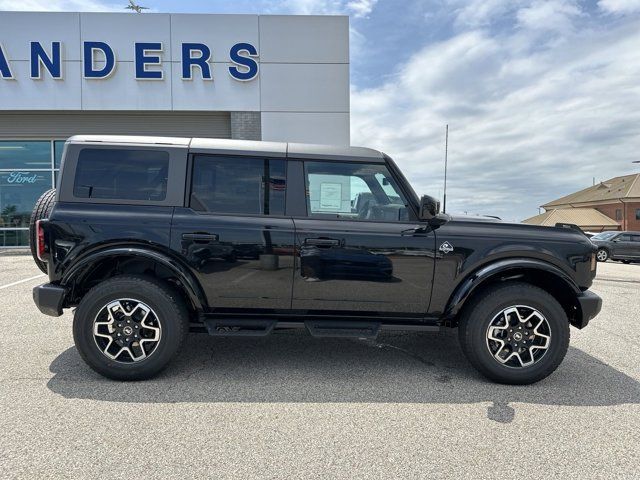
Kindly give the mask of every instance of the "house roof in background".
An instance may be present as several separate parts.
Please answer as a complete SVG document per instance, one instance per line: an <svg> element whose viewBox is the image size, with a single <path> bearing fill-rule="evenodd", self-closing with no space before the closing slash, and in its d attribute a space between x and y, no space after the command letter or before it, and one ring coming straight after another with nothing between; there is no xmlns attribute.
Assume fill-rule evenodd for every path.
<svg viewBox="0 0 640 480"><path fill-rule="evenodd" d="M539 215L523 220L523 223L544 226L555 226L556 223L566 223L578 225L580 227L612 227L619 228L619 223L593 208L563 208L561 209L552 209Z"/></svg>
<svg viewBox="0 0 640 480"><path fill-rule="evenodd" d="M640 173L623 176L615 177L579 191L544 204L542 207L546 209L564 205L613 200L628 198L640 198Z"/></svg>

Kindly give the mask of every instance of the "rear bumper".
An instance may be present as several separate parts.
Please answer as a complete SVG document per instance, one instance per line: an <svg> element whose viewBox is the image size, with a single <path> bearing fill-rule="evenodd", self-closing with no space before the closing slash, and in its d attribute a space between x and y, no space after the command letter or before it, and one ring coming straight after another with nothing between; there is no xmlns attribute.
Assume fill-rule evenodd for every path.
<svg viewBox="0 0 640 480"><path fill-rule="evenodd" d="M581 293L577 298L581 312L574 325L578 328L582 329L600 312L602 305L602 299L594 293L587 290Z"/></svg>
<svg viewBox="0 0 640 480"><path fill-rule="evenodd" d="M62 307L66 291L63 287L50 283L46 283L33 288L33 298L36 305L42 313L51 316L62 316Z"/></svg>

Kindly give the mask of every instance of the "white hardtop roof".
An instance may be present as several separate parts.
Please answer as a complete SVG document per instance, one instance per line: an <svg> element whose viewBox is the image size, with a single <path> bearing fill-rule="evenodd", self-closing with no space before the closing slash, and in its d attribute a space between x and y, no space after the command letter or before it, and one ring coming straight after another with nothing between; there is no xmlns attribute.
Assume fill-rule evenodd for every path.
<svg viewBox="0 0 640 480"><path fill-rule="evenodd" d="M183 147L187 147L194 153L215 153L232 155L253 154L284 157L305 158L341 159L362 159L382 161L385 157L380 151L362 147L340 146L277 142L204 138L165 137L143 136L109 135L77 135L69 138L66 142L77 144L105 144L132 145L157 145Z"/></svg>

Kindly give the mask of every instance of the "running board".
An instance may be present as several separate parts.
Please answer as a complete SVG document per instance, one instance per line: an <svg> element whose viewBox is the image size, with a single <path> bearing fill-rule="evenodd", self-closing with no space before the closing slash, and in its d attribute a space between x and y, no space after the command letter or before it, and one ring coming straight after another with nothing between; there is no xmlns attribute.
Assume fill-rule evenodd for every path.
<svg viewBox="0 0 640 480"><path fill-rule="evenodd" d="M260 319L205 319L204 323L210 336L266 336L271 333L278 320Z"/></svg>
<svg viewBox="0 0 640 480"><path fill-rule="evenodd" d="M372 339L377 337L381 326L380 322L346 321L340 320L336 321L328 320L313 320L311 321L305 321L305 326L311 335L315 337L346 337L367 338Z"/></svg>

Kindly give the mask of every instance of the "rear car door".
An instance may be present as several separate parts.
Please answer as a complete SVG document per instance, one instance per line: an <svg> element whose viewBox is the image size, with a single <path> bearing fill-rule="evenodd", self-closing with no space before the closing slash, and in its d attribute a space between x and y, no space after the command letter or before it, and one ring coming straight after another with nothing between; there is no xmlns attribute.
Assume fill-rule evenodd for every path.
<svg viewBox="0 0 640 480"><path fill-rule="evenodd" d="M612 242L613 246L613 256L621 258L627 258L633 256L634 248L634 243L632 242L631 235L627 233L624 233L617 236Z"/></svg>
<svg viewBox="0 0 640 480"><path fill-rule="evenodd" d="M292 219L285 216L286 174L286 160L282 158L195 154L191 160L191 174L185 208L176 208L172 223L171 248L187 261L203 287L210 307L217 309L289 309L291 304L294 228Z"/></svg>
<svg viewBox="0 0 640 480"><path fill-rule="evenodd" d="M297 309L324 311L344 311L368 314L398 314L423 315L428 311L433 273L435 237L432 231L418 221L414 210L408 202L406 193L385 163L334 161L304 161L304 167L299 169L307 189L301 201L306 207L306 216L295 216L297 261L294 279L292 308Z"/></svg>

